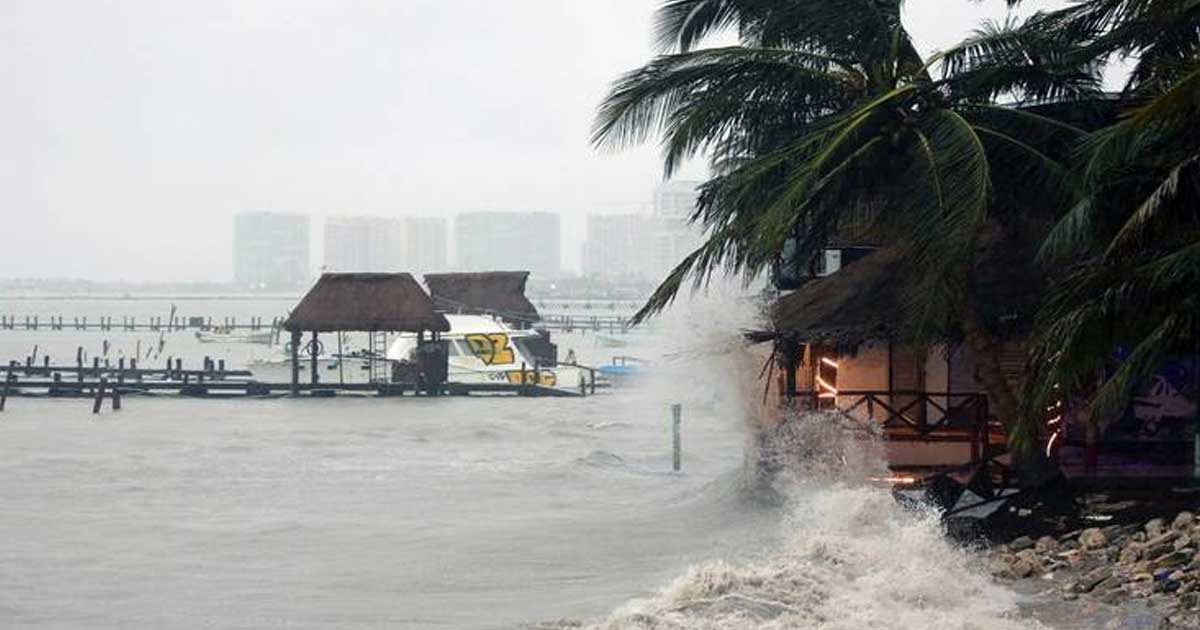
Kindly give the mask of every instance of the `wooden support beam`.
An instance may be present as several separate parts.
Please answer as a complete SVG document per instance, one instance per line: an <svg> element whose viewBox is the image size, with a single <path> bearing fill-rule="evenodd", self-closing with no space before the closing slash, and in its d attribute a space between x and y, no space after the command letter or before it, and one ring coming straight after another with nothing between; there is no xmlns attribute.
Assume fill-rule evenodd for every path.
<svg viewBox="0 0 1200 630"><path fill-rule="evenodd" d="M291 386L291 396L299 396L299 376L300 372L299 355L299 348L302 341L302 333L294 330L291 334L291 359L292 363Z"/></svg>
<svg viewBox="0 0 1200 630"><path fill-rule="evenodd" d="M311 342L308 354L310 354L312 362L311 367L311 382L314 386L319 383L318 356L319 344L317 331L312 331Z"/></svg>

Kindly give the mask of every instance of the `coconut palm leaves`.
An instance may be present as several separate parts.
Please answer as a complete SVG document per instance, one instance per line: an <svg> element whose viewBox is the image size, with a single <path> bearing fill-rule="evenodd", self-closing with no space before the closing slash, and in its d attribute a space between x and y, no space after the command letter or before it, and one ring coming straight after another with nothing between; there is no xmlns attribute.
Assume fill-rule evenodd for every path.
<svg viewBox="0 0 1200 630"><path fill-rule="evenodd" d="M802 254L819 250L835 235L904 245L915 270L911 320L917 330L943 325L947 306L963 299L977 233L994 217L993 203L1021 196L995 183L1020 180L1023 195L1069 197L1068 172L1062 161L1069 143L1083 131L1032 109L996 108L989 101L997 91L1022 91L1030 102L1087 91L1095 82L1086 68L984 81L980 78L996 61L959 53L942 78L933 79L900 21L901 0L668 0L659 12L658 35L667 52L618 80L600 109L594 139L597 144L617 148L661 134L667 174L685 159L704 152L712 161L716 176L705 184L693 219L707 230L708 240L671 273L636 317L641 319L667 306L688 279L701 284L718 269L754 276L772 262L785 240L796 237ZM700 48L703 37L720 28L737 28L739 46ZM1045 55L1027 52L1024 66L1035 67ZM1031 44L1027 40L1009 46L1014 51Z"/></svg>
<svg viewBox="0 0 1200 630"><path fill-rule="evenodd" d="M1045 374L1033 400L1043 402L1051 396L1046 384L1057 383L1076 391L1090 391L1099 384L1090 403L1091 416L1102 423L1114 418L1165 358L1197 352L1200 342L1200 129L1200 62L1173 64L1172 72L1189 65L1168 88L1112 126L1093 135L1080 149L1086 175L1086 194L1052 231L1041 252L1047 263L1073 265L1043 313L1036 347ZM1120 365L1104 379L1099 376L1114 365L1113 350L1124 350ZM1153 81L1138 87L1139 96L1146 94Z"/></svg>

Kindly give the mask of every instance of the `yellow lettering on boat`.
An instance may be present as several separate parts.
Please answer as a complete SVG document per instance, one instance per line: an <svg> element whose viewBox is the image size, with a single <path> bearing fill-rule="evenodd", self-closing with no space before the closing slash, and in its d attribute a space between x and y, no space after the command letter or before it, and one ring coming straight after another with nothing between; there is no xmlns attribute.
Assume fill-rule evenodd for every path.
<svg viewBox="0 0 1200 630"><path fill-rule="evenodd" d="M546 387L554 387L557 383L557 378L555 373L550 371L540 371L535 373L533 370L527 370L524 374L524 384L529 385L539 384ZM512 370L505 373L509 383L515 385L522 384L522 372L518 370Z"/></svg>
<svg viewBox="0 0 1200 630"><path fill-rule="evenodd" d="M472 334L465 337L466 342L473 353L487 365L502 365L514 363L514 353L509 343L508 335L500 333L492 334Z"/></svg>

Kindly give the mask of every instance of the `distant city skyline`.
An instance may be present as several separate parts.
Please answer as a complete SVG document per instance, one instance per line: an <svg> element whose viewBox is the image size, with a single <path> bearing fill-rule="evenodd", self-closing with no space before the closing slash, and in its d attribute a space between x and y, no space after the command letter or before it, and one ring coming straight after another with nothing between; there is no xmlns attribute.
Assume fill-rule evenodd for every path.
<svg viewBox="0 0 1200 630"><path fill-rule="evenodd" d="M563 268L578 271L588 214L647 213L663 174L656 142L617 153L592 148L589 141L595 110L614 79L651 58L654 1L623 0L595 3L554 0L331 3L317 0L217 0L195 3L130 0L119 2L12 0L0 4L0 78L10 96L0 102L0 212L7 228L0 240L8 256L0 275L147 281L206 281L233 277L233 244L227 233L234 214L249 210L303 213L312 216L450 216L464 212L544 210L561 214ZM906 4L906 20L922 53L951 46L986 19L1004 19L1003 0ZM1062 2L1027 0L1018 9L1024 14ZM704 176L703 166L690 163L680 175L688 180ZM41 260L36 269L10 261Z"/></svg>

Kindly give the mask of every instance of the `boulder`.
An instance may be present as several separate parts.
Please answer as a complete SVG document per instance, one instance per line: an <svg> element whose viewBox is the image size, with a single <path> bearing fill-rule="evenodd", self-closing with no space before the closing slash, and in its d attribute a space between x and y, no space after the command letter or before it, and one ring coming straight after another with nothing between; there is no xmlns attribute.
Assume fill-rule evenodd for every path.
<svg viewBox="0 0 1200 630"><path fill-rule="evenodd" d="M1161 534L1166 529L1165 522L1162 518L1155 518L1145 522L1144 529L1148 536L1152 538Z"/></svg>
<svg viewBox="0 0 1200 630"><path fill-rule="evenodd" d="M1145 547L1141 543L1133 542L1128 542L1121 550L1118 560L1119 564L1131 564L1143 558Z"/></svg>
<svg viewBox="0 0 1200 630"><path fill-rule="evenodd" d="M1127 593L1118 586L1118 587L1108 590L1101 595L1099 599L1103 602L1110 605L1118 605L1127 598Z"/></svg>
<svg viewBox="0 0 1200 630"><path fill-rule="evenodd" d="M1099 584L1112 576L1112 569L1107 567L1100 567L1088 572L1076 581L1075 588L1076 591L1082 593L1090 592Z"/></svg>
<svg viewBox="0 0 1200 630"><path fill-rule="evenodd" d="M1172 569L1185 565L1190 559L1190 555L1179 551L1172 551L1155 558L1151 561L1151 566L1154 571L1159 571L1167 569Z"/></svg>
<svg viewBox="0 0 1200 630"><path fill-rule="evenodd" d="M1059 546L1058 541L1054 538L1050 536L1043 536L1036 541L1035 546L1036 551L1041 554L1050 554L1058 552Z"/></svg>
<svg viewBox="0 0 1200 630"><path fill-rule="evenodd" d="M1108 541L1106 536L1099 528L1089 528L1080 533L1079 538L1079 543L1082 548L1086 550L1091 550L1100 549L1106 546Z"/></svg>
<svg viewBox="0 0 1200 630"><path fill-rule="evenodd" d="M1015 539L1009 544L1009 548L1014 552L1018 552L1033 548L1035 544L1034 540L1028 536L1022 536Z"/></svg>
<svg viewBox="0 0 1200 630"><path fill-rule="evenodd" d="M1040 574L1044 572L1045 568L1042 560L1038 553L1033 549L1026 549L1016 554L1017 562L1025 562L1032 566L1034 572Z"/></svg>
<svg viewBox="0 0 1200 630"><path fill-rule="evenodd" d="M1145 550L1144 557L1153 558L1160 556L1167 552L1175 550L1175 541L1181 537L1180 533L1176 531L1167 531L1157 536L1152 538L1145 543Z"/></svg>
<svg viewBox="0 0 1200 630"><path fill-rule="evenodd" d="M1178 514L1172 523L1172 528L1176 530L1183 530L1191 526L1195 519L1193 514L1187 511L1183 511Z"/></svg>
<svg viewBox="0 0 1200 630"><path fill-rule="evenodd" d="M1026 578L1033 574L1036 568L1031 562L1022 559L1017 561L1009 568L1008 575L1016 579Z"/></svg>

